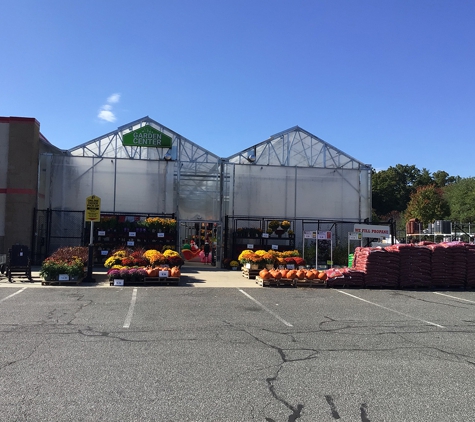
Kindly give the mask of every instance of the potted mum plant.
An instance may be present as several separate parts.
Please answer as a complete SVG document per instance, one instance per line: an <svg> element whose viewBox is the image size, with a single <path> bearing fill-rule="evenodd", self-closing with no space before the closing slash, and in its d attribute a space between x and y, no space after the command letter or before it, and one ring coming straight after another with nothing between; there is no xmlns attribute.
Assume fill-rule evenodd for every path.
<svg viewBox="0 0 475 422"><path fill-rule="evenodd" d="M270 220L268 224L268 228L273 231L274 231L279 228L280 225L279 221L275 220Z"/></svg>
<svg viewBox="0 0 475 422"><path fill-rule="evenodd" d="M280 224L280 226L284 231L285 232L291 227L291 223L287 220L283 220Z"/></svg>
<svg viewBox="0 0 475 422"><path fill-rule="evenodd" d="M237 270L239 266L239 262L235 260L232 260L229 265L230 265L231 269L233 270Z"/></svg>
<svg viewBox="0 0 475 422"><path fill-rule="evenodd" d="M274 254L270 253L271 252L267 252L261 256L264 261L267 269L273 269L275 264L275 258Z"/></svg>

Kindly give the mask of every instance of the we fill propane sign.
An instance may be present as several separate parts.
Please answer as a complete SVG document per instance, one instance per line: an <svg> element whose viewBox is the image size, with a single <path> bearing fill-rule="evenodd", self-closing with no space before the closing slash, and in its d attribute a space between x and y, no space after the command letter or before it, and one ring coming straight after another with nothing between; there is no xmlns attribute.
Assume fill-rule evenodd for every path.
<svg viewBox="0 0 475 422"><path fill-rule="evenodd" d="M86 200L85 221L93 222L98 221L100 221L100 211L101 201L100 197L93 195L86 198Z"/></svg>

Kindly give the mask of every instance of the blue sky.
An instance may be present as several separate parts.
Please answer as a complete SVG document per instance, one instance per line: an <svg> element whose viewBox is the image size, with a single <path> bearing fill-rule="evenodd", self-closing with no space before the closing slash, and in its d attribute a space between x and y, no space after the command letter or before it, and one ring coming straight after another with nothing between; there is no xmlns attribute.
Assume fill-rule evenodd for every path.
<svg viewBox="0 0 475 422"><path fill-rule="evenodd" d="M226 157L264 140L273 134L297 125L355 158L380 170L399 164L407 164L433 171L443 170L454 176L474 177L475 134L475 1L449 0L347 0L255 0L125 1L3 0L1 10L0 116L34 117L40 122L42 133L57 147L68 149L103 135L137 119L148 116L214 153Z"/></svg>

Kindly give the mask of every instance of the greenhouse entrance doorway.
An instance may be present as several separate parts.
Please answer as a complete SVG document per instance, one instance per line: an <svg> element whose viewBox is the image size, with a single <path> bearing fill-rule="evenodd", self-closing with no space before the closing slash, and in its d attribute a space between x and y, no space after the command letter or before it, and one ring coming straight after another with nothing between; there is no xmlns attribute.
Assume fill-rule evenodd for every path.
<svg viewBox="0 0 475 422"><path fill-rule="evenodd" d="M221 254L217 247L221 234L221 225L216 221L191 220L189 221L181 221L179 227L179 241L180 251L185 260L186 267L194 266L219 267L221 259L220 258ZM209 255L205 255L206 243L209 247Z"/></svg>

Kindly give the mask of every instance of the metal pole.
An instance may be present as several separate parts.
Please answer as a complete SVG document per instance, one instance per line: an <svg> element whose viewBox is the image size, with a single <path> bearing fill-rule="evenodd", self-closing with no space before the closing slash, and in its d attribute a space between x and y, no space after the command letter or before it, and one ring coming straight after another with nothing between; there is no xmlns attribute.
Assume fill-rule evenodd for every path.
<svg viewBox="0 0 475 422"><path fill-rule="evenodd" d="M88 247L88 262L87 273L86 277L81 281L85 282L95 282L96 280L92 277L93 269L93 227L94 223L95 222L91 221L90 232L90 239Z"/></svg>

